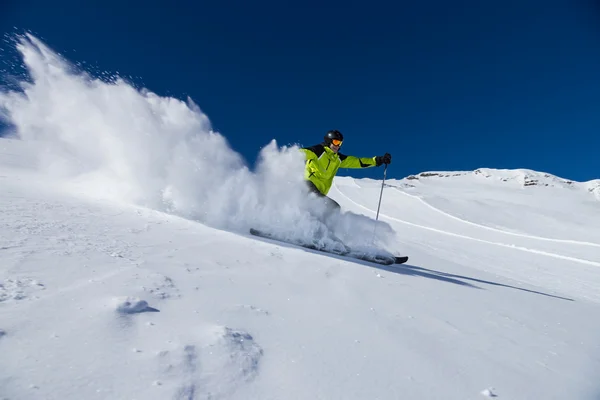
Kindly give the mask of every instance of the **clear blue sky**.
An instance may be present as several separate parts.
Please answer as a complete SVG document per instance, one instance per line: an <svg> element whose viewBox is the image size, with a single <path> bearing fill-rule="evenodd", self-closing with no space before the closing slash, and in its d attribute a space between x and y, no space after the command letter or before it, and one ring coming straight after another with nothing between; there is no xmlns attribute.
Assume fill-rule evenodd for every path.
<svg viewBox="0 0 600 400"><path fill-rule="evenodd" d="M275 137L280 144L299 143L306 145L317 144L328 129L339 129L346 135L343 152L364 157L391 152L394 160L387 175L397 178L427 170L471 170L479 167L536 169L576 180L600 178L600 7L595 0L441 1L240 1L36 0L0 0L0 28L6 33L30 31L72 61L83 63L94 70L116 72L159 94L183 98L190 95L212 121L215 129L227 136L234 148L252 164L260 147ZM341 170L342 175L381 177L382 169L366 171Z"/></svg>

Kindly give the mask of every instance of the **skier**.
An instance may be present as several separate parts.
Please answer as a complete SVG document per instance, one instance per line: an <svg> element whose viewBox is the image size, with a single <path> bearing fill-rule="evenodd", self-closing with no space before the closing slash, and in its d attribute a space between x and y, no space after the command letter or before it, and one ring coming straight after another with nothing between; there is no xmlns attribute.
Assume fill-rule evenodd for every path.
<svg viewBox="0 0 600 400"><path fill-rule="evenodd" d="M309 147L301 148L306 157L305 176L308 195L315 195L326 204L323 210L316 211L322 207L308 207L308 212L318 218L323 223L312 232L315 240L297 239L291 239L285 236L279 237L277 233L251 228L250 233L256 236L289 243L311 249L354 258L383 265L402 264L408 261L408 256L398 257L386 251L374 249L370 251L355 251L346 245L337 235L335 221L340 214L340 205L327 195L339 168L365 168L391 163L391 156L388 152L381 156L377 156L370 158L359 158L338 153L343 142L343 136L338 130L333 130L326 133L322 143ZM324 241L321 239L331 239L335 243ZM342 223L341 230L348 230Z"/></svg>
<svg viewBox="0 0 600 400"><path fill-rule="evenodd" d="M344 140L342 133L337 130L330 130L324 137L324 142L310 147L306 147L301 149L306 155L305 175L305 181L309 192L314 194L324 200L326 212L340 211L340 205L335 201L327 196L333 182L333 180L339 168L366 168L391 163L391 156L388 152L381 156L377 156L370 158L360 158L353 156L347 156L339 152Z"/></svg>

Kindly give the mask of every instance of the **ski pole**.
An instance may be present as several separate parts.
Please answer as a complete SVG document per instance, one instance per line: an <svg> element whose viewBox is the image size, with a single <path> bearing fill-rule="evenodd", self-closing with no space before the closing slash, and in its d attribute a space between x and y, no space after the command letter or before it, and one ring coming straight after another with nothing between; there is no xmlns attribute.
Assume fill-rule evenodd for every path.
<svg viewBox="0 0 600 400"><path fill-rule="evenodd" d="M375 240L376 231L378 218L379 214L382 197L384 185L385 183L386 175L388 164L385 164L384 170L384 174L380 193L379 201L378 205L376 218L374 226L374 228L372 240L372 244L374 244Z"/></svg>
<svg viewBox="0 0 600 400"><path fill-rule="evenodd" d="M380 208L384 186L388 164L385 164L384 170L384 174L381 189L380 194L378 207L377 211L376 220L377 222L378 219Z"/></svg>

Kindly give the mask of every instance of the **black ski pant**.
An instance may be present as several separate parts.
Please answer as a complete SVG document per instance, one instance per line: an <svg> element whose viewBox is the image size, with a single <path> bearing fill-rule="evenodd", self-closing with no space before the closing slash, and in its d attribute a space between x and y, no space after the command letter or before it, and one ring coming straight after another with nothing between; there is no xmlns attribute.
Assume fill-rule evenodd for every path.
<svg viewBox="0 0 600 400"><path fill-rule="evenodd" d="M329 213L340 212L341 208L339 204L334 200L322 194L317 188L311 180L305 180L306 184L309 191L309 193L313 193L321 199L322 199L325 205L326 211Z"/></svg>

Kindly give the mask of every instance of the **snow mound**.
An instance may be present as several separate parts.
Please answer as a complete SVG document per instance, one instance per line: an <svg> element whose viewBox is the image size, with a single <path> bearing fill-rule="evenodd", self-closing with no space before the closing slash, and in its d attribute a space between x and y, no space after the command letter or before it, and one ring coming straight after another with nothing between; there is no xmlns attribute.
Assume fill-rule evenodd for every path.
<svg viewBox="0 0 600 400"><path fill-rule="evenodd" d="M158 351L156 356L162 372L161 378L157 381L162 385L172 387L174 394L172 398L177 399L204 398L224 398L231 395L243 385L248 384L258 375L260 362L263 355L263 350L248 332L223 326L213 327L207 337L197 336L178 344L172 349Z"/></svg>
<svg viewBox="0 0 600 400"><path fill-rule="evenodd" d="M231 368L233 368L242 379L249 380L255 377L258 373L260 361L263 355L263 351L261 347L256 344L252 335L245 331L228 328L226 327L223 334L223 341L230 354L229 362Z"/></svg>
<svg viewBox="0 0 600 400"><path fill-rule="evenodd" d="M214 395L229 395L238 389L241 385L249 383L257 377L259 373L261 360L263 356L263 349L256 342L251 334L244 330L227 327L220 327L215 331L216 339L204 352L204 373L208 376L219 376L219 380L212 380L208 386L210 392ZM223 392L224 388L228 388L226 392Z"/></svg>
<svg viewBox="0 0 600 400"><path fill-rule="evenodd" d="M129 297L126 296L113 299L115 306L116 311L122 314L132 314L146 312L158 312L158 310L149 306L147 302L136 297Z"/></svg>
<svg viewBox="0 0 600 400"><path fill-rule="evenodd" d="M493 388L489 388L484 390L480 393L484 396L492 398L497 397L498 397L497 395L492 392Z"/></svg>

